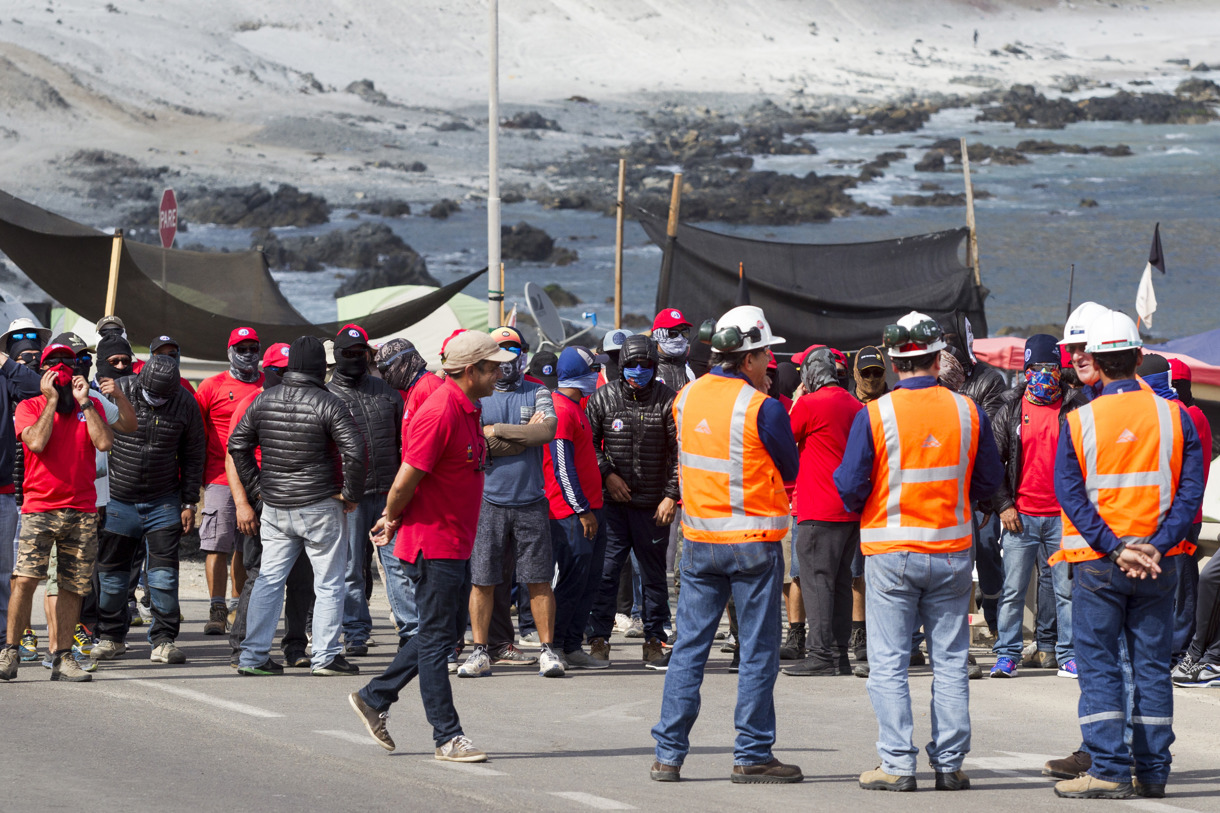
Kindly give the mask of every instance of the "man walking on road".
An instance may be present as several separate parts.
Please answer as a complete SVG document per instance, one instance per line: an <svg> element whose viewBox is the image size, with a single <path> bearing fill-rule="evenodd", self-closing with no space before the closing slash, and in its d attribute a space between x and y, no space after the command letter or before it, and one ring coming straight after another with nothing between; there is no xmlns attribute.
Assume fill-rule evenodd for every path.
<svg viewBox="0 0 1220 813"><path fill-rule="evenodd" d="M871 403L855 417L841 466L835 471L834 482L846 508L861 513L861 546L865 556L868 617L868 691L879 725L878 751L882 765L858 778L862 789L914 792L918 750L913 743L913 722L908 677L913 632L922 620L932 658L934 688L931 712L932 743L927 747L939 790L964 790L971 784L961 766L971 744L968 704L969 602L972 583L972 502L991 498L1004 476L987 416L974 401L937 384L940 351L946 347L939 326L927 316L914 311L885 329L884 341L899 381L894 391Z"/></svg>
<svg viewBox="0 0 1220 813"><path fill-rule="evenodd" d="M453 700L446 660L465 630L471 578L469 560L477 529L488 457L480 418L479 399L490 396L501 375L500 365L516 358L483 332L466 330L448 339L441 360L447 376L443 383L413 415L404 460L388 496L385 515L373 529L373 542L382 546L394 541L394 550L415 585L416 604L419 614L419 630L397 653L388 669L348 699L372 737L388 752L396 748L387 728L390 709L405 686L418 675L422 706L432 727L437 761L482 762L488 758L464 734Z"/></svg>
<svg viewBox="0 0 1220 813"><path fill-rule="evenodd" d="M1088 773L1055 784L1055 794L1072 798L1164 797L1171 761L1173 699L1169 665L1173 641L1173 603L1183 543L1203 496L1202 453L1196 430L1184 411L1141 385L1134 375L1143 353L1137 326L1126 315L1112 311L1093 318L1086 329L1086 349L1101 380L1102 390L1094 400L1069 415L1059 443L1055 471L1055 489L1064 514L1061 550L1053 559L1073 562L1073 634L1080 675L1079 719L1086 752L1092 757ZM1125 642L1131 666L1130 678L1122 667L1119 641ZM1129 748L1126 741L1128 698L1134 698L1130 718L1133 734Z"/></svg>
<svg viewBox="0 0 1220 813"><path fill-rule="evenodd" d="M674 405L683 511L682 589L679 596L677 622L682 632L671 653L662 700L660 720L651 731L657 743L651 778L657 781L676 781L690 748L689 733L698 715L703 674L714 636L730 595L735 599L740 635L740 671L735 721L737 731L731 780L735 783L791 783L803 780L801 769L775 759L776 721L772 690L778 674L781 627L782 554L779 543L790 528L790 505L783 484L796 478L799 458L787 413L779 401L766 396L767 349L785 340L773 335L760 307L740 306L726 312L712 328L709 320L699 338L711 341L713 369L681 390Z"/></svg>

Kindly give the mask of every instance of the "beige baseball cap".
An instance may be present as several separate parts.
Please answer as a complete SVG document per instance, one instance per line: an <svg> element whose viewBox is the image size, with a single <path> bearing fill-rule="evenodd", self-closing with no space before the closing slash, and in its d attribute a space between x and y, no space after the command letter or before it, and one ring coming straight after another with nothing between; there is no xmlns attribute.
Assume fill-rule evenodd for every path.
<svg viewBox="0 0 1220 813"><path fill-rule="evenodd" d="M499 347L489 334L473 330L465 330L448 339L442 351L442 367L447 370L459 370L485 360L500 362L514 361L516 355Z"/></svg>

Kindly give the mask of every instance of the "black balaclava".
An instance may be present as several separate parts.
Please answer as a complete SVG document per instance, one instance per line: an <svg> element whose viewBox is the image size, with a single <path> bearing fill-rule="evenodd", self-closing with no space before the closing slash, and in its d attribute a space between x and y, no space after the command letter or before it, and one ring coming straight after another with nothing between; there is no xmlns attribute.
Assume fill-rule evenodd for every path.
<svg viewBox="0 0 1220 813"><path fill-rule="evenodd" d="M790 399L800 383L800 369L790 361L780 361L777 365L772 381L772 385L768 394L774 397L782 395Z"/></svg>
<svg viewBox="0 0 1220 813"><path fill-rule="evenodd" d="M153 408L165 405L180 387L180 373L175 358L163 355L153 355L142 368L136 379L141 388L145 399Z"/></svg>
<svg viewBox="0 0 1220 813"><path fill-rule="evenodd" d="M125 332L122 328L112 323L108 323L105 327L98 331L99 336L102 338L113 336L121 338L124 338Z"/></svg>
<svg viewBox="0 0 1220 813"><path fill-rule="evenodd" d="M16 341L10 342L7 352L10 357L18 363L23 363L35 371L39 370L39 357L41 353L42 347L39 342L27 339L22 339ZM31 362L21 361L20 354L32 351L35 353Z"/></svg>
<svg viewBox="0 0 1220 813"><path fill-rule="evenodd" d="M126 370L119 370L107 363L110 357L116 355L126 355L134 360L134 354L128 342L124 339L119 331L117 335L109 332L101 338L97 345L96 362L97 378L107 378L116 379L133 373L130 364Z"/></svg>
<svg viewBox="0 0 1220 813"><path fill-rule="evenodd" d="M263 387L264 391L271 389L278 386L282 383L282 378L285 368L281 367L273 367L264 366L263 370L264 380Z"/></svg>
<svg viewBox="0 0 1220 813"><path fill-rule="evenodd" d="M290 347L287 371L302 374L310 378L313 383L320 387L325 387L326 365L325 348L320 340L312 336L303 336L296 339Z"/></svg>
<svg viewBox="0 0 1220 813"><path fill-rule="evenodd" d="M230 374L236 379L245 383L253 383L259 379L259 362L261 358L261 350L257 346L251 351L239 351L236 345L228 347L228 358L230 362Z"/></svg>

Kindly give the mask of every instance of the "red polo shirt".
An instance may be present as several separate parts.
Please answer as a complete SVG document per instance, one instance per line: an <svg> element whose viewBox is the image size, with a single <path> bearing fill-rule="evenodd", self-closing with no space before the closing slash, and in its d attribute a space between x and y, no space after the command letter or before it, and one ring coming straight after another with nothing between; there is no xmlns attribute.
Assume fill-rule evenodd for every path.
<svg viewBox="0 0 1220 813"><path fill-rule="evenodd" d="M403 513L394 553L400 559L414 563L421 553L428 559L469 559L476 533L484 483L482 465L486 459L486 446L482 431L481 411L451 379L446 379L413 414L409 434L405 442L404 462L426 473Z"/></svg>
<svg viewBox="0 0 1220 813"><path fill-rule="evenodd" d="M430 372L425 371L404 395L404 411L402 423L402 439L403 459L406 460L408 430L410 423L418 409L426 402L433 392L440 388L445 379Z"/></svg>
<svg viewBox="0 0 1220 813"><path fill-rule="evenodd" d="M25 466L22 513L39 513L59 509L72 509L93 514L97 510L95 485L96 465L95 448L89 435L84 411L77 406L67 415L57 412L53 415L51 435L45 448L37 455L25 446ZM36 424L48 399L40 395L18 403L13 420L16 435L19 440L23 430ZM99 416L104 416L103 406L96 397L90 397Z"/></svg>
<svg viewBox="0 0 1220 813"><path fill-rule="evenodd" d="M237 403L250 394L260 392L265 379L261 373L255 382L247 383L239 381L227 371L203 380L195 396L203 419L206 442L204 485L217 484L228 486L224 464L227 444L233 424L232 416Z"/></svg>

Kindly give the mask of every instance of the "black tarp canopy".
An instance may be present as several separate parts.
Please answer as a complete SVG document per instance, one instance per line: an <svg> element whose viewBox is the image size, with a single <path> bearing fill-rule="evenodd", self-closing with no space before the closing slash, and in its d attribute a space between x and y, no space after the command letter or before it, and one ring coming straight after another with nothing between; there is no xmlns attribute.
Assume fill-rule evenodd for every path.
<svg viewBox="0 0 1220 813"><path fill-rule="evenodd" d="M964 228L875 242L840 244L785 243L736 237L681 224L671 249L667 249L666 221L641 211L640 221L651 240L666 250L673 250L669 280L660 280L656 308L677 307L697 326L704 319L717 317L738 303L739 263L744 264L751 304L763 308L774 334L788 339L777 351L793 354L816 342L845 350L880 344L884 327L913 309L935 317L956 310L968 315L976 337L988 335L984 307L987 289L975 284L972 270L961 263L957 251L969 232Z"/></svg>
<svg viewBox="0 0 1220 813"><path fill-rule="evenodd" d="M332 338L343 324L339 322L312 324L289 303L270 274L262 252L205 253L162 248L124 240L120 263L116 309L134 343L143 343L165 332L178 340L183 356L224 361L229 333L237 325L255 328L264 346L274 342L290 342L304 334ZM39 287L64 306L93 321L103 316L113 238L109 235L40 208L0 191L0 248ZM483 269L412 301L358 319L371 337L384 336L414 324L430 314L483 273Z"/></svg>

